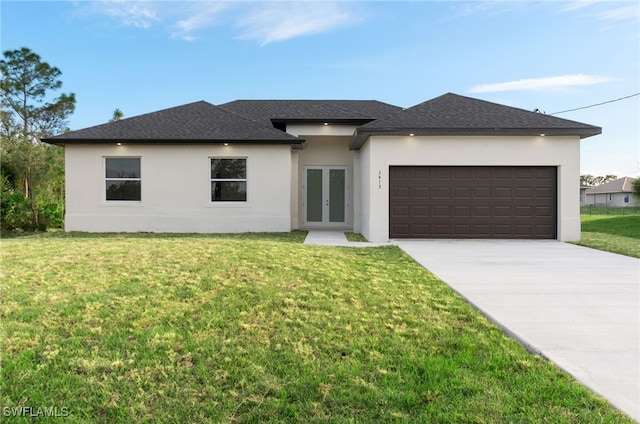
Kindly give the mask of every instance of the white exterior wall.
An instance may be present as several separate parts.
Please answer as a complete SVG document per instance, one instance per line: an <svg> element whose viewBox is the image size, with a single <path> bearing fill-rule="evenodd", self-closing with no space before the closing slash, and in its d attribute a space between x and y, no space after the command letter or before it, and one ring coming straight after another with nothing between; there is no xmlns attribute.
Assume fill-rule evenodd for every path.
<svg viewBox="0 0 640 424"><path fill-rule="evenodd" d="M389 166L556 166L558 183L557 192L557 238L562 241L580 240L579 177L580 148L578 136L547 137L537 136L526 137L506 136L466 136L462 137L444 136L374 136L369 138L361 150L361 233L371 242L384 242L389 240Z"/></svg>
<svg viewBox="0 0 640 424"><path fill-rule="evenodd" d="M289 145L264 146L252 145L241 146L237 145L120 145L67 145L65 149L66 193L65 231L118 232L274 232L291 230L291 149ZM210 201L210 157L247 158L247 202L214 203ZM141 157L142 202L114 202L105 200L105 180L104 157Z"/></svg>
<svg viewBox="0 0 640 424"><path fill-rule="evenodd" d="M613 207L635 207L637 202L631 193L625 193L619 192L617 193L586 193L586 205L593 205ZM624 201L626 194L628 197L628 202Z"/></svg>

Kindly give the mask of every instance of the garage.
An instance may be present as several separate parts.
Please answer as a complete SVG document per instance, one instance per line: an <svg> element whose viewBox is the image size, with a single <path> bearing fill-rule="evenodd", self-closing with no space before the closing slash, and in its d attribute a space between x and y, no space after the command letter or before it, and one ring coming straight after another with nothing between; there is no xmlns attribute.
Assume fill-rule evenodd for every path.
<svg viewBox="0 0 640 424"><path fill-rule="evenodd" d="M389 171L389 238L485 238L508 239L555 239L557 235L557 168L553 166L390 166Z"/></svg>

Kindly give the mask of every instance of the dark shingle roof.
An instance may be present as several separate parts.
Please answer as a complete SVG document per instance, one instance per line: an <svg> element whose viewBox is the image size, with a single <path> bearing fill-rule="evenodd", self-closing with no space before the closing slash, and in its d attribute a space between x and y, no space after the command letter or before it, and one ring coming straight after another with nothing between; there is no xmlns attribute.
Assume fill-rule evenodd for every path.
<svg viewBox="0 0 640 424"><path fill-rule="evenodd" d="M386 117L400 110L400 107L373 100L236 100L219 106L224 109L266 125L270 125L275 122L304 122L311 123L316 122L349 123L360 125L381 118Z"/></svg>
<svg viewBox="0 0 640 424"><path fill-rule="evenodd" d="M589 188L586 192L587 194L608 193L633 192L632 184L635 178L627 177L623 177L594 187Z"/></svg>
<svg viewBox="0 0 640 424"><path fill-rule="evenodd" d="M601 128L594 126L530 111L449 93L396 113L391 116L375 120L360 127L350 147L354 149L360 148L370 134L405 134L410 131L418 135L534 135L543 133L547 135L578 135L582 138L602 133Z"/></svg>
<svg viewBox="0 0 640 424"><path fill-rule="evenodd" d="M407 109L372 100L238 100L218 106L202 101L154 112L71 132L43 140L48 143L59 144L114 142L143 143L212 143L233 142L299 144L305 141L273 127L278 123L306 123L323 122L352 124L359 126L350 144L350 149L359 149L370 135L462 135L575 135L586 137L601 133L601 128L573 121L449 93Z"/></svg>
<svg viewBox="0 0 640 424"><path fill-rule="evenodd" d="M123 141L131 143L205 143L230 141L235 142L301 143L303 140L278 130L269 125L264 125L238 115L206 102L197 102L158 111L67 133L44 140L49 143L56 144L70 144L74 143Z"/></svg>

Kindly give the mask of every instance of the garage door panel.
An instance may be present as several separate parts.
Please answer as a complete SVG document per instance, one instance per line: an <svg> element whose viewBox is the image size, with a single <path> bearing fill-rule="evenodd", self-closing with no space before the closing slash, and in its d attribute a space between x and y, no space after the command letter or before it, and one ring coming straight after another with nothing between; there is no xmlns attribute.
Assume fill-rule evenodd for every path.
<svg viewBox="0 0 640 424"><path fill-rule="evenodd" d="M489 217L491 214L491 206L487 205L482 205L484 206L474 206L473 209L474 213L474 217Z"/></svg>
<svg viewBox="0 0 640 424"><path fill-rule="evenodd" d="M531 187L517 187L515 190L514 194L516 198L529 198L533 195L533 191Z"/></svg>
<svg viewBox="0 0 640 424"><path fill-rule="evenodd" d="M489 187L476 187L475 189L474 187L474 192L475 198L482 199L491 199L491 188Z"/></svg>
<svg viewBox="0 0 640 424"><path fill-rule="evenodd" d="M467 199L471 198L471 188L469 187L455 187L453 191L453 198L456 199Z"/></svg>
<svg viewBox="0 0 640 424"><path fill-rule="evenodd" d="M434 187L433 190L433 196L431 196L435 199L449 199L450 195L450 188L448 187Z"/></svg>
<svg viewBox="0 0 640 424"><path fill-rule="evenodd" d="M555 167L390 167L390 237L395 238L556 238L556 179L557 171Z"/></svg>
<svg viewBox="0 0 640 424"><path fill-rule="evenodd" d="M429 188L427 187L413 187L412 190L413 198L421 198L428 199L429 197Z"/></svg>
<svg viewBox="0 0 640 424"><path fill-rule="evenodd" d="M412 212L411 216L416 217L429 217L430 215L428 206L413 206L412 208Z"/></svg>
<svg viewBox="0 0 640 424"><path fill-rule="evenodd" d="M511 199L512 197L512 191L510 187L495 187L494 190L493 195L494 199Z"/></svg>
<svg viewBox="0 0 640 424"><path fill-rule="evenodd" d="M432 167L431 169L432 171L430 176L432 180L444 180L448 181L452 178L450 174L451 168L447 167Z"/></svg>
<svg viewBox="0 0 640 424"><path fill-rule="evenodd" d="M433 210L433 212L432 216L438 218L449 218L450 216L450 208L447 204L446 206L434 206L432 210Z"/></svg>
<svg viewBox="0 0 640 424"><path fill-rule="evenodd" d="M464 217L466 218L471 217L471 207L469 206L454 206L453 209L453 217L458 218Z"/></svg>
<svg viewBox="0 0 640 424"><path fill-rule="evenodd" d="M511 216L511 207L509 206L495 206L494 208L494 212L493 216L496 217L507 217Z"/></svg>
<svg viewBox="0 0 640 424"><path fill-rule="evenodd" d="M406 217L406 218L410 217L410 209L411 207L407 205L393 205L391 208L391 215L398 218L402 217Z"/></svg>
<svg viewBox="0 0 640 424"><path fill-rule="evenodd" d="M545 187L547 188L536 188L535 191L535 197L539 199L552 199L554 196L555 190L549 187Z"/></svg>
<svg viewBox="0 0 640 424"><path fill-rule="evenodd" d="M395 186L391 188L391 196L396 199L402 199L400 198L409 199L411 198L410 193L410 189L409 187L401 186Z"/></svg>
<svg viewBox="0 0 640 424"><path fill-rule="evenodd" d="M516 217L526 217L533 218L532 207L530 206L515 206L513 209L515 218Z"/></svg>

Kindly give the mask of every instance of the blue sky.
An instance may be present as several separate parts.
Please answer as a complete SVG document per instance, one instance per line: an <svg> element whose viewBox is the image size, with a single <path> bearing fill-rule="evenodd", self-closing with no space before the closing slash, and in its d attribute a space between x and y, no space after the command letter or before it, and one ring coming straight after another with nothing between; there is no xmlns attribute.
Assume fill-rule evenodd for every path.
<svg viewBox="0 0 640 424"><path fill-rule="evenodd" d="M265 1L72 1L1 1L1 50L28 47L62 71L63 91L77 94L76 110L68 122L71 130L107 122L118 107L127 117L200 100L218 104L237 99L374 99L405 107L451 92L530 110L537 109L549 114L612 100L640 93L640 3L636 1L391 1L307 1L287 2ZM640 95L600 106L564 113L557 116L603 127L603 134L581 141L581 173L638 176L640 165Z"/></svg>

